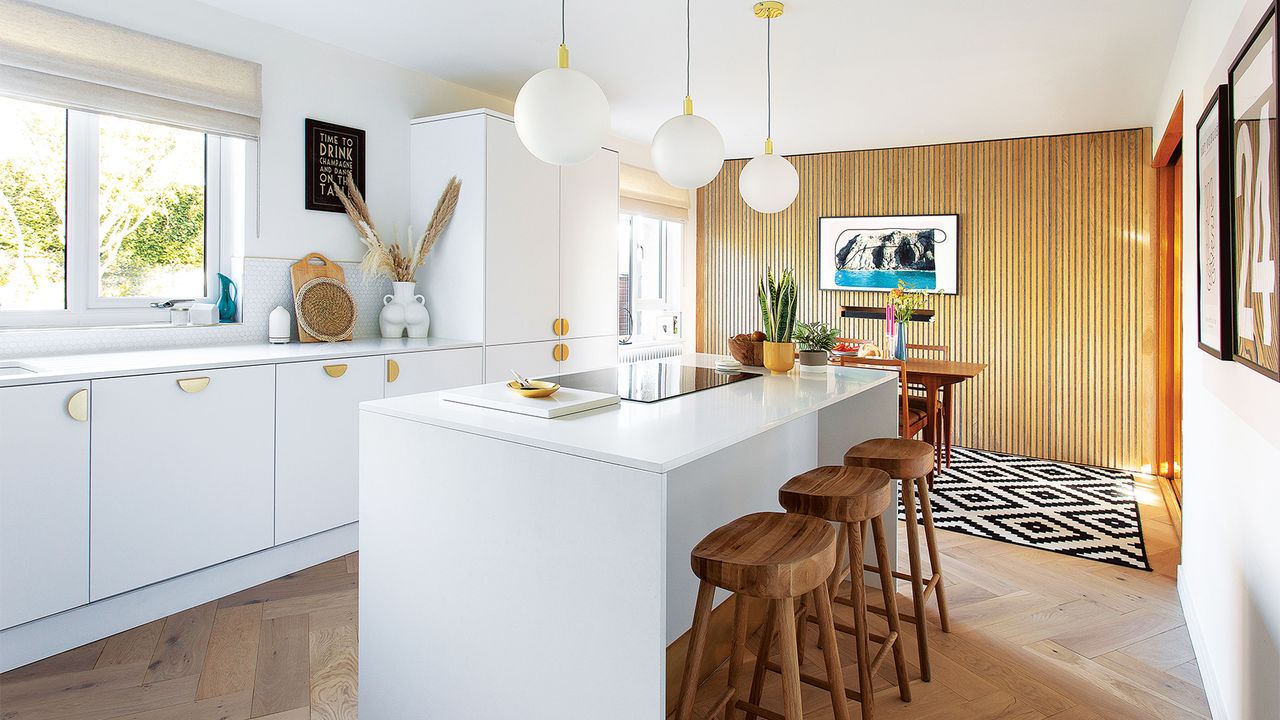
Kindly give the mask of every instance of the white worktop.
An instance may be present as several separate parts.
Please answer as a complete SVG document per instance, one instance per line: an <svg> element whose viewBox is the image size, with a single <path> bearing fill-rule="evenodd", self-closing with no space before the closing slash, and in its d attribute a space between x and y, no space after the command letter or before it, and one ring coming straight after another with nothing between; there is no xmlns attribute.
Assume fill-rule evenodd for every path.
<svg viewBox="0 0 1280 720"><path fill-rule="evenodd" d="M278 345L263 343L174 348L110 353L93 353L0 360L0 366L13 363L28 367L36 371L12 375L0 375L0 387L134 375L253 365L286 363L341 358L474 347L480 347L480 343L439 338L411 339L393 339L371 338L338 343L291 343Z"/></svg>
<svg viewBox="0 0 1280 720"><path fill-rule="evenodd" d="M766 375L653 403L624 401L619 405L552 419L542 419L444 401L438 392L361 403L361 410L635 468L661 474L802 416L821 409L883 383L896 382L897 373L863 368L828 367L818 372L801 372L798 368L787 375ZM663 361L713 367L718 355L696 354Z"/></svg>

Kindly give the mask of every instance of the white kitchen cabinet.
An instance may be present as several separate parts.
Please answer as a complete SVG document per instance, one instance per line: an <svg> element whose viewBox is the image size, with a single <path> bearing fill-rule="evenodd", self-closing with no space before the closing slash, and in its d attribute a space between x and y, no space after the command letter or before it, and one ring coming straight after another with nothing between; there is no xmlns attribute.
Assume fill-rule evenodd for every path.
<svg viewBox="0 0 1280 720"><path fill-rule="evenodd" d="M385 356L385 372L384 397L394 397L479 384L483 381L483 348L476 347L451 350L398 354Z"/></svg>
<svg viewBox="0 0 1280 720"><path fill-rule="evenodd" d="M523 343L485 347L485 382L495 382L513 379L511 371L513 369L527 377L535 378L559 374L560 365L555 356L555 348L562 344L558 341Z"/></svg>
<svg viewBox="0 0 1280 720"><path fill-rule="evenodd" d="M379 355L354 358L285 364L276 367L275 480L275 544L281 544L358 520L358 464L359 402L383 397L384 358Z"/></svg>
<svg viewBox="0 0 1280 720"><path fill-rule="evenodd" d="M89 382L75 382L0 388L0 589L0 628L6 628L72 608L89 602Z"/></svg>
<svg viewBox="0 0 1280 720"><path fill-rule="evenodd" d="M562 354L564 359L560 364L560 372L565 374L618 366L618 339L615 333L601 337L568 339L561 341L565 348Z"/></svg>
<svg viewBox="0 0 1280 720"><path fill-rule="evenodd" d="M581 338L611 335L616 339L618 331L618 158L616 153L602 150L583 163L562 168L560 178L559 316L568 323L566 338Z"/></svg>
<svg viewBox="0 0 1280 720"><path fill-rule="evenodd" d="M94 380L92 384L90 544L90 599L97 600L270 547L273 541L274 366L268 365Z"/></svg>

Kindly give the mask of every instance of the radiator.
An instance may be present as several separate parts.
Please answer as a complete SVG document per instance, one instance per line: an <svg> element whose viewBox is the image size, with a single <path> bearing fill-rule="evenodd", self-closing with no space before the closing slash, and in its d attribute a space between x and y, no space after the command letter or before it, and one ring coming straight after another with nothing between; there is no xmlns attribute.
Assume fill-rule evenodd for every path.
<svg viewBox="0 0 1280 720"><path fill-rule="evenodd" d="M625 345L619 346L619 363L630 363L676 357L683 354L683 342L674 341L669 343L651 344L635 347Z"/></svg>

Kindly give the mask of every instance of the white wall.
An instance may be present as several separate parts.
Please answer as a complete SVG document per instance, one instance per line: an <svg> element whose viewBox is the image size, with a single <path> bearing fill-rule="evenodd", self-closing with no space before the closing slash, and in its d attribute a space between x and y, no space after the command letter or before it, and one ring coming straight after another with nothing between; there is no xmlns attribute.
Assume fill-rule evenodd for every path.
<svg viewBox="0 0 1280 720"><path fill-rule="evenodd" d="M512 102L411 70L377 61L268 25L252 21L191 0L41 0L46 5L262 64L263 104L260 149L260 236L246 239L246 257L297 258L314 250L338 261L358 261L363 251L345 214L304 210L304 119L308 117L364 129L367 145L366 178L369 206L382 231L406 228L410 203L434 204L437 198L408 198L408 163L409 120L416 117L484 106L510 113ZM351 22L351 18L334 18L334 22Z"/></svg>
<svg viewBox="0 0 1280 720"><path fill-rule="evenodd" d="M1195 126L1214 87L1226 81L1228 68L1270 0L1194 0L1189 8L1159 107L1154 109L1151 126L1163 129L1180 92L1184 97L1183 257L1183 351L1184 533L1179 583L1215 718L1234 720L1272 720L1280 714L1280 648L1280 523L1280 385L1239 364L1217 360L1197 348Z"/></svg>

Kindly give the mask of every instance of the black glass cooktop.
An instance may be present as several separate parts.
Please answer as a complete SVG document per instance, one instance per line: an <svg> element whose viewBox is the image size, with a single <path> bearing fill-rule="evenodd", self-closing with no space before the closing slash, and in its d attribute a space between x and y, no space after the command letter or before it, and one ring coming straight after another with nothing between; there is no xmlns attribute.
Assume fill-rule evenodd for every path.
<svg viewBox="0 0 1280 720"><path fill-rule="evenodd" d="M758 377L755 373L733 373L719 372L711 368L698 367L670 361L648 361L621 365L615 368L568 374L548 378L564 387L599 392L616 393L624 400L650 403Z"/></svg>

